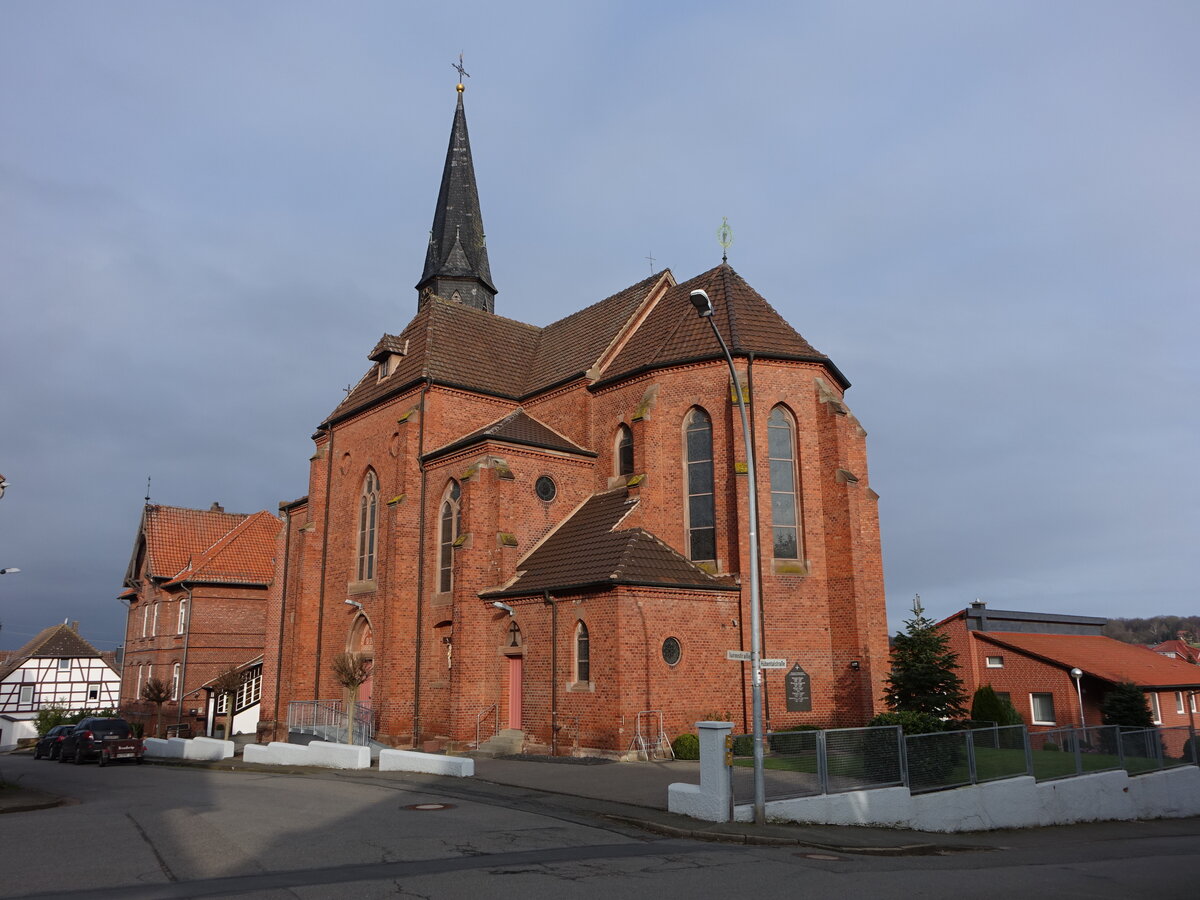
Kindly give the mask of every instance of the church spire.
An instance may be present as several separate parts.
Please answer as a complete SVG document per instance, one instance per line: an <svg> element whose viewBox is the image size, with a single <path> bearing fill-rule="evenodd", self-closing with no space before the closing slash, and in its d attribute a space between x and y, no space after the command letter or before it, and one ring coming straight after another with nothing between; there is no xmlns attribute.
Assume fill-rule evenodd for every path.
<svg viewBox="0 0 1200 900"><path fill-rule="evenodd" d="M495 288L492 283L463 102L464 85L460 82L457 86L458 99L422 277L417 286L420 307L432 293L487 312L494 312ZM457 66L462 76L467 74Z"/></svg>

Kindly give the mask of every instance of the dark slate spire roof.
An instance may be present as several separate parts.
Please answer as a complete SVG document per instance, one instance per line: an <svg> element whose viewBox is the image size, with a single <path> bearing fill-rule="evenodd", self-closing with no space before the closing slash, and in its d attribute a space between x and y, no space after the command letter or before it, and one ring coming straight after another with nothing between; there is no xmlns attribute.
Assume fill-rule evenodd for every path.
<svg viewBox="0 0 1200 900"><path fill-rule="evenodd" d="M461 84L422 277L417 286L420 308L432 293L487 312L493 312L496 290L492 282L463 102L463 89Z"/></svg>
<svg viewBox="0 0 1200 900"><path fill-rule="evenodd" d="M544 590L559 591L609 587L620 584L700 590L738 591L738 585L730 577L710 575L643 528L620 529L620 524L640 501L623 487L593 495L555 529L518 564L518 574L503 587L480 593L481 598L537 594Z"/></svg>

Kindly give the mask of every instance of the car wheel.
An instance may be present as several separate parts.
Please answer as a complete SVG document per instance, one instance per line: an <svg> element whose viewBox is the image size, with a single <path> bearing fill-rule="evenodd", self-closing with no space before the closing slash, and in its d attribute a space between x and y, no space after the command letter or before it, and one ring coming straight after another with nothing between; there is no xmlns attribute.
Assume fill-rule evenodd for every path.
<svg viewBox="0 0 1200 900"><path fill-rule="evenodd" d="M84 761L82 754L78 748L77 748L73 757L72 758L72 762L76 765L82 765Z"/></svg>
<svg viewBox="0 0 1200 900"><path fill-rule="evenodd" d="M107 765L107 758L105 753L101 752L101 753L98 759L98 763L99 767L103 767Z"/></svg>
<svg viewBox="0 0 1200 900"><path fill-rule="evenodd" d="M35 760L41 760L42 756L39 748L35 747L33 758Z"/></svg>
<svg viewBox="0 0 1200 900"><path fill-rule="evenodd" d="M60 750L57 760L60 764L66 762L66 758L64 752Z"/></svg>

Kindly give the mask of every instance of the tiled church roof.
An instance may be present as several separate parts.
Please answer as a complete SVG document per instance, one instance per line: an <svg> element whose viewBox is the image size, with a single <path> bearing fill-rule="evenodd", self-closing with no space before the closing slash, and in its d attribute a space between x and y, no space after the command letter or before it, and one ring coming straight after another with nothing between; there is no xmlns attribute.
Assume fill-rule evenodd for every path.
<svg viewBox="0 0 1200 900"><path fill-rule="evenodd" d="M521 408L492 423L450 444L425 454L424 460L432 460L453 452L490 440L595 457L595 452L584 449L538 420L530 416Z"/></svg>
<svg viewBox="0 0 1200 900"><path fill-rule="evenodd" d="M710 575L650 533L641 528L617 529L620 523L639 501L623 487L592 496L552 532L519 563L517 576L502 588L482 593L482 597L516 596L540 593L544 590L558 591L625 584L712 590L738 590L737 585L727 578Z"/></svg>
<svg viewBox="0 0 1200 900"><path fill-rule="evenodd" d="M651 277L542 329L436 297L428 299L400 335L384 335L370 354L377 359L384 349L409 347L393 373L381 380L373 366L329 417L328 424L345 418L426 378L440 384L465 388L518 401L591 371L620 336L625 341L598 377L605 381L646 369L719 356L709 325L698 317L688 298L691 289L706 289L715 307L717 324L735 354L753 351L760 356L814 361L824 364L844 387L849 384L826 356L815 349L730 267L724 264L676 286L668 271ZM632 321L655 292L666 291L635 329Z"/></svg>

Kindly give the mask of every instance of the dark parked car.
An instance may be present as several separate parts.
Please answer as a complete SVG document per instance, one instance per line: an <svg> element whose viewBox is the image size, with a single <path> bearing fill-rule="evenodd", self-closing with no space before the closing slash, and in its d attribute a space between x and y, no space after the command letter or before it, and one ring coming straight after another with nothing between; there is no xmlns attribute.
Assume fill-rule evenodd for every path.
<svg viewBox="0 0 1200 900"><path fill-rule="evenodd" d="M92 717L84 719L67 734L61 744L58 758L60 763L70 760L79 765L90 758L96 758L101 766L113 761L127 760L139 763L143 761L144 748L141 739L135 737L129 724L124 719Z"/></svg>
<svg viewBox="0 0 1200 900"><path fill-rule="evenodd" d="M66 735L76 726L69 724L53 726L46 734L38 740L34 750L34 759L40 759L44 757L52 760L58 758L62 742Z"/></svg>

